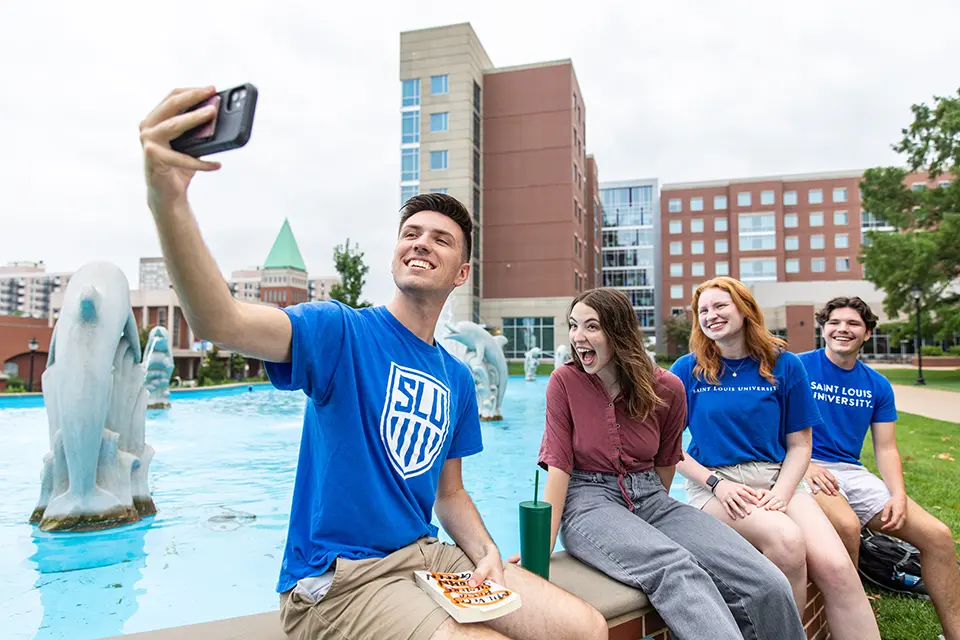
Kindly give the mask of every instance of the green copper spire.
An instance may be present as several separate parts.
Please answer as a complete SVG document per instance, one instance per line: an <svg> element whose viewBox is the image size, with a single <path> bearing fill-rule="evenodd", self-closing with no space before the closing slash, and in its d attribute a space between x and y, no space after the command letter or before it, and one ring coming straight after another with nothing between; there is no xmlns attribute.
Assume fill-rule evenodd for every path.
<svg viewBox="0 0 960 640"><path fill-rule="evenodd" d="M307 270L296 241L287 219L285 219L282 227L264 264L264 269L280 269L289 268L306 272Z"/></svg>

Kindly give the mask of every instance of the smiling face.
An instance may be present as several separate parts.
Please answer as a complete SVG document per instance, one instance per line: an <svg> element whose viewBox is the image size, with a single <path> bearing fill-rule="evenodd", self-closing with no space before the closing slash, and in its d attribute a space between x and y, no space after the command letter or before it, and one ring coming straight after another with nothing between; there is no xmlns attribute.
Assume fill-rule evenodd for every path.
<svg viewBox="0 0 960 640"><path fill-rule="evenodd" d="M744 324L744 316L733 301L731 296L728 292L718 288L708 288L701 293L698 302L698 320L703 333L712 341L729 341L741 334Z"/></svg>
<svg viewBox="0 0 960 640"><path fill-rule="evenodd" d="M446 215L431 211L422 211L411 216L401 227L393 258L391 269L395 283L401 291L422 293L441 292L446 294L466 282L470 265L463 262L463 233L458 224Z"/></svg>
<svg viewBox="0 0 960 640"><path fill-rule="evenodd" d="M597 375L611 363L613 358L613 346L601 327L597 312L592 307L580 302L573 306L569 320L569 338L577 358L587 373Z"/></svg>
<svg viewBox="0 0 960 640"><path fill-rule="evenodd" d="M822 330L826 348L841 356L857 355L864 342L870 338L871 332L866 326L859 312L852 308L842 307L833 310L824 324Z"/></svg>

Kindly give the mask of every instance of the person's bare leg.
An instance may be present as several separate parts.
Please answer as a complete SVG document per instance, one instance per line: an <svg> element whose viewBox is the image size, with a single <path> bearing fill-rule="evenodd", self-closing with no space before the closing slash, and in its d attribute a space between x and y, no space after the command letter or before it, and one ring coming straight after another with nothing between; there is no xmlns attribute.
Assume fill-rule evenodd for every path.
<svg viewBox="0 0 960 640"><path fill-rule="evenodd" d="M814 494L815 500L838 534L852 560L854 567L858 566L861 527L859 518L844 497L839 494L831 496L821 491Z"/></svg>
<svg viewBox="0 0 960 640"><path fill-rule="evenodd" d="M960 640L960 572L957 565L957 554L949 527L927 512L913 500L908 497L905 523L899 530L891 532L883 532L879 514L867 524L870 529L900 538L916 547L920 551L922 577L941 622L946 640Z"/></svg>
<svg viewBox="0 0 960 640"><path fill-rule="evenodd" d="M432 636L430 640L496 640L509 638L497 632L482 624L459 624L452 618L448 618L437 630Z"/></svg>
<svg viewBox="0 0 960 640"><path fill-rule="evenodd" d="M800 528L784 513L753 508L751 513L744 518L731 519L722 505L717 499L713 498L704 506L703 510L734 529L750 542L782 571L791 585L798 610L802 614L806 605L807 583L807 575L804 540Z"/></svg>
<svg viewBox="0 0 960 640"><path fill-rule="evenodd" d="M857 572L843 543L831 523L810 495L795 494L787 507L787 514L801 528L806 544L807 567L811 578L823 594L824 610L832 636L838 640L880 640L878 625Z"/></svg>

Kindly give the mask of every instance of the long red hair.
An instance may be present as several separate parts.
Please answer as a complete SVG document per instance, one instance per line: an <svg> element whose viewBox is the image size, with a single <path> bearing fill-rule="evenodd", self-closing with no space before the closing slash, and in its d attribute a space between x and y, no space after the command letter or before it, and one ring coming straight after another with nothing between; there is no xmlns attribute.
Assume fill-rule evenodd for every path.
<svg viewBox="0 0 960 640"><path fill-rule="evenodd" d="M730 295L733 302L744 318L743 330L745 335L745 342L748 355L760 363L760 374L775 386L777 382L773 370L779 354L787 348L787 343L769 332L765 327L762 313L750 290L741 281L725 276L720 276L707 281L698 286L693 295L692 306L695 319L693 323L689 345L696 359L696 365L693 371L694 376L715 385L719 384L719 377L723 364L720 350L716 343L704 334L699 322L699 298L706 289L715 288L725 291Z"/></svg>

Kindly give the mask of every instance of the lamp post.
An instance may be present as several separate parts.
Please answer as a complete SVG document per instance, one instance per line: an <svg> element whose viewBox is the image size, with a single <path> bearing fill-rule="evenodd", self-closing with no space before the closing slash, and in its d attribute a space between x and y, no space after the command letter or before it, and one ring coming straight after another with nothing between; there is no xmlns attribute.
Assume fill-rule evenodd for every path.
<svg viewBox="0 0 960 640"><path fill-rule="evenodd" d="M28 347L30 354L30 359L29 378L27 388L28 392L32 392L32 385L34 377L34 366L35 354L39 347L39 344L36 338L31 338L28 343Z"/></svg>
<svg viewBox="0 0 960 640"><path fill-rule="evenodd" d="M923 377L922 366L921 337L920 304L920 300L922 292L918 285L914 285L911 291L913 297L915 301L916 325L916 349L918 360L918 377L915 383L917 385L925 385L925 381Z"/></svg>

